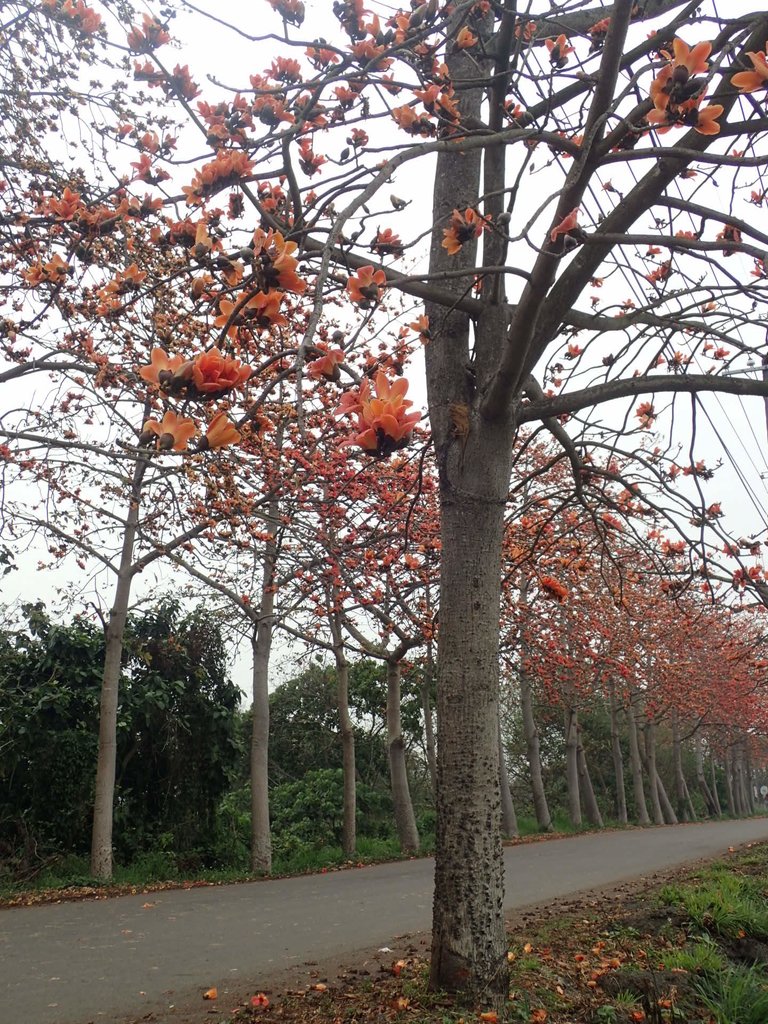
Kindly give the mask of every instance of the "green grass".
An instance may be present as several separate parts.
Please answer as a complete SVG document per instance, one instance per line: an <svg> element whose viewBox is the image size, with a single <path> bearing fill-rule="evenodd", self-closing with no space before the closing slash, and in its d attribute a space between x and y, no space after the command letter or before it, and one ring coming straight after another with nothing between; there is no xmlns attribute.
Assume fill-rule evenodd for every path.
<svg viewBox="0 0 768 1024"><path fill-rule="evenodd" d="M662 904L669 906L679 906L690 919L693 925L700 930L730 938L746 935L761 939L768 938L768 904L759 887L751 880L741 877L717 865L700 873L697 884L684 886L666 886L660 893Z"/></svg>
<svg viewBox="0 0 768 1024"><path fill-rule="evenodd" d="M664 954L663 966L667 969L680 969L692 974L702 974L718 972L724 970L726 962L716 943L706 935L693 943L679 949L672 949Z"/></svg>
<svg viewBox="0 0 768 1024"><path fill-rule="evenodd" d="M735 967L728 970L706 975L696 982L696 990L702 1002L712 1015L715 1024L765 1024L768 1019L768 979L763 971L758 968Z"/></svg>

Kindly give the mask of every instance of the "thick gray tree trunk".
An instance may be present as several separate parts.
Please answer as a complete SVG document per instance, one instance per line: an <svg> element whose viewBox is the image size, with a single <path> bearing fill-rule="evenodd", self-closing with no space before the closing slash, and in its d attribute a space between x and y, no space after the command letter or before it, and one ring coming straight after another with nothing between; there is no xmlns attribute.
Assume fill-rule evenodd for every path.
<svg viewBox="0 0 768 1024"><path fill-rule="evenodd" d="M580 827L582 823L578 762L578 730L577 711L573 708L566 708L564 712L565 756L565 768L569 816L571 824L575 827Z"/></svg>
<svg viewBox="0 0 768 1024"><path fill-rule="evenodd" d="M609 701L611 744L616 792L616 810L617 820L622 824L627 824L628 822L623 756L620 736L619 713L614 686L610 683Z"/></svg>
<svg viewBox="0 0 768 1024"><path fill-rule="evenodd" d="M642 762L640 755L637 720L634 704L630 702L626 714L628 731L630 762L633 790L633 801L638 824L645 826L650 825L651 821L648 812L644 788Z"/></svg>
<svg viewBox="0 0 768 1024"><path fill-rule="evenodd" d="M412 804L406 764L405 745L401 723L401 660L387 662L387 718L388 752L391 787L396 827L401 848L404 853L411 854L417 853L419 848L419 836Z"/></svg>
<svg viewBox="0 0 768 1024"><path fill-rule="evenodd" d="M113 605L108 618L105 640L105 657L101 689L98 745L91 847L90 871L93 877L106 880L112 877L113 811L116 768L117 730L117 718L123 644L132 584L136 569L132 561L138 526L143 480L147 466L146 458L140 456L134 468L128 512L124 527L123 540Z"/></svg>
<svg viewBox="0 0 768 1024"><path fill-rule="evenodd" d="M518 836L519 832L515 809L509 781L500 719L499 718L498 732L499 754L499 776L501 803L502 825L502 833L504 837L510 839Z"/></svg>
<svg viewBox="0 0 768 1024"><path fill-rule="evenodd" d="M582 741L582 730L578 722L576 726L577 748L577 767L579 778L579 789L584 805L584 813L589 824L594 827L603 828L603 821L592 783L585 752Z"/></svg>

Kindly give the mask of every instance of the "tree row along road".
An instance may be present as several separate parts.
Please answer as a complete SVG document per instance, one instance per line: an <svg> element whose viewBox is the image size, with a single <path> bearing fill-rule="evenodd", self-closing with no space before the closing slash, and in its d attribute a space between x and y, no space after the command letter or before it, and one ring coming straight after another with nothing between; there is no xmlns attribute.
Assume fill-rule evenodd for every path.
<svg viewBox="0 0 768 1024"><path fill-rule="evenodd" d="M396 954L404 934L430 928L433 861L427 858L340 872L247 884L160 892L102 900L0 910L0 1021L6 1024L84 1024L91 1021L109 1021L197 1001L205 988L216 984L220 993L252 983L255 992L283 969L310 960L349 957L368 947L389 945ZM587 835L511 847L505 851L506 908L510 910L613 883L722 852L732 845L768 839L768 817Z"/></svg>

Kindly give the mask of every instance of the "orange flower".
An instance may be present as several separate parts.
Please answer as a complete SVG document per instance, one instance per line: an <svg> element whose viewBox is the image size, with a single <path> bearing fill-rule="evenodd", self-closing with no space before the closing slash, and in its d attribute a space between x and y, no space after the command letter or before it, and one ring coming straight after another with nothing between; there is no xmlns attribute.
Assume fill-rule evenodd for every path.
<svg viewBox="0 0 768 1024"><path fill-rule="evenodd" d="M561 583L553 577L547 575L539 578L539 585L544 596L550 599L555 600L561 603L565 601L569 594L568 589Z"/></svg>
<svg viewBox="0 0 768 1024"><path fill-rule="evenodd" d="M139 376L145 381L159 386L169 381L184 362L184 358L179 354L171 356L162 348L154 348L151 352L151 361L149 365L142 366L139 370Z"/></svg>
<svg viewBox="0 0 768 1024"><path fill-rule="evenodd" d="M431 340L429 317L423 314L424 315L419 316L416 321L412 322L408 325L410 329L417 333L418 333L420 341L424 344Z"/></svg>
<svg viewBox="0 0 768 1024"><path fill-rule="evenodd" d="M569 212L562 221L553 228L550 234L550 241L555 242L560 235L565 235L579 227L578 222L579 209L578 207Z"/></svg>
<svg viewBox="0 0 768 1024"><path fill-rule="evenodd" d="M144 424L140 440L149 440L153 434L157 436L157 448L161 451L169 450L180 451L186 449L190 438L194 435L196 428L192 419L180 417L173 411L169 409L165 414L161 422L149 418Z"/></svg>
<svg viewBox="0 0 768 1024"><path fill-rule="evenodd" d="M753 92L763 88L768 88L768 62L765 51L747 52L754 70L739 72L731 77L731 84L743 92Z"/></svg>
<svg viewBox="0 0 768 1024"><path fill-rule="evenodd" d="M324 352L326 353L322 356L314 360L307 365L307 372L310 377L317 379L323 377L337 382L340 378L340 374L338 365L344 361L345 352L340 348L335 348Z"/></svg>
<svg viewBox="0 0 768 1024"><path fill-rule="evenodd" d="M350 277L347 282L347 290L352 301L366 309L378 302L381 296L382 290L386 283L386 273L382 270L374 270L373 266L368 265L360 268L356 276Z"/></svg>
<svg viewBox="0 0 768 1024"><path fill-rule="evenodd" d="M353 415L356 420L357 434L342 441L341 447L355 444L376 457L386 457L407 444L414 427L421 417L419 412L408 412L413 402L404 398L408 388L408 381L402 377L391 383L383 371L379 369L375 379L375 397L371 395L370 380L364 380L359 389L345 393L336 411L336 415Z"/></svg>
<svg viewBox="0 0 768 1024"><path fill-rule="evenodd" d="M205 437L200 442L199 447L201 451L219 448L229 444L236 443L241 439L241 434L231 422L224 411L219 411L209 423Z"/></svg>
<svg viewBox="0 0 768 1024"><path fill-rule="evenodd" d="M565 66L568 62L568 55L574 52L574 48L568 44L567 38L564 34L560 34L556 40L546 39L545 44L549 52L550 60L553 66L559 69Z"/></svg>
<svg viewBox="0 0 768 1024"><path fill-rule="evenodd" d="M674 65L685 67L690 76L707 73L709 67L707 60L712 50L711 43L702 41L696 44L691 48L681 39L676 37L673 42Z"/></svg>
<svg viewBox="0 0 768 1024"><path fill-rule="evenodd" d="M655 420L656 413L652 402L647 401L639 404L635 410L635 414L640 420L641 427L646 428L650 428Z"/></svg>
<svg viewBox="0 0 768 1024"><path fill-rule="evenodd" d="M455 42L455 47L457 50L464 49L468 49L473 47L477 44L478 38L468 27L464 26L457 35Z"/></svg>
<svg viewBox="0 0 768 1024"><path fill-rule="evenodd" d="M211 395L221 393L240 386L248 380L251 375L251 367L242 364L239 360L224 356L218 348L213 348L200 354L194 359L192 369L192 379L195 387L198 392L205 395Z"/></svg>
<svg viewBox="0 0 768 1024"><path fill-rule="evenodd" d="M452 214L449 227L443 230L443 236L442 246L451 255L458 253L464 244L474 238L479 237L488 225L484 218L475 210L470 207L461 212L455 208Z"/></svg>
<svg viewBox="0 0 768 1024"><path fill-rule="evenodd" d="M251 997L250 1004L253 1008L260 1009L266 1009L270 1004L268 997L262 992L261 992Z"/></svg>

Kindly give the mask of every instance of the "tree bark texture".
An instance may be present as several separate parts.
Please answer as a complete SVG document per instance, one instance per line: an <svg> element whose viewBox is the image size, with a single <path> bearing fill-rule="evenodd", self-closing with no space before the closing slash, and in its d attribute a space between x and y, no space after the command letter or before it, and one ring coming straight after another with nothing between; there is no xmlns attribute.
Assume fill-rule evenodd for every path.
<svg viewBox="0 0 768 1024"><path fill-rule="evenodd" d="M346 656L342 627L339 614L332 611L329 617L337 680L337 699L342 750L343 782L343 804L342 849L345 857L352 857L356 848L356 762L354 729L349 709L349 665Z"/></svg>

